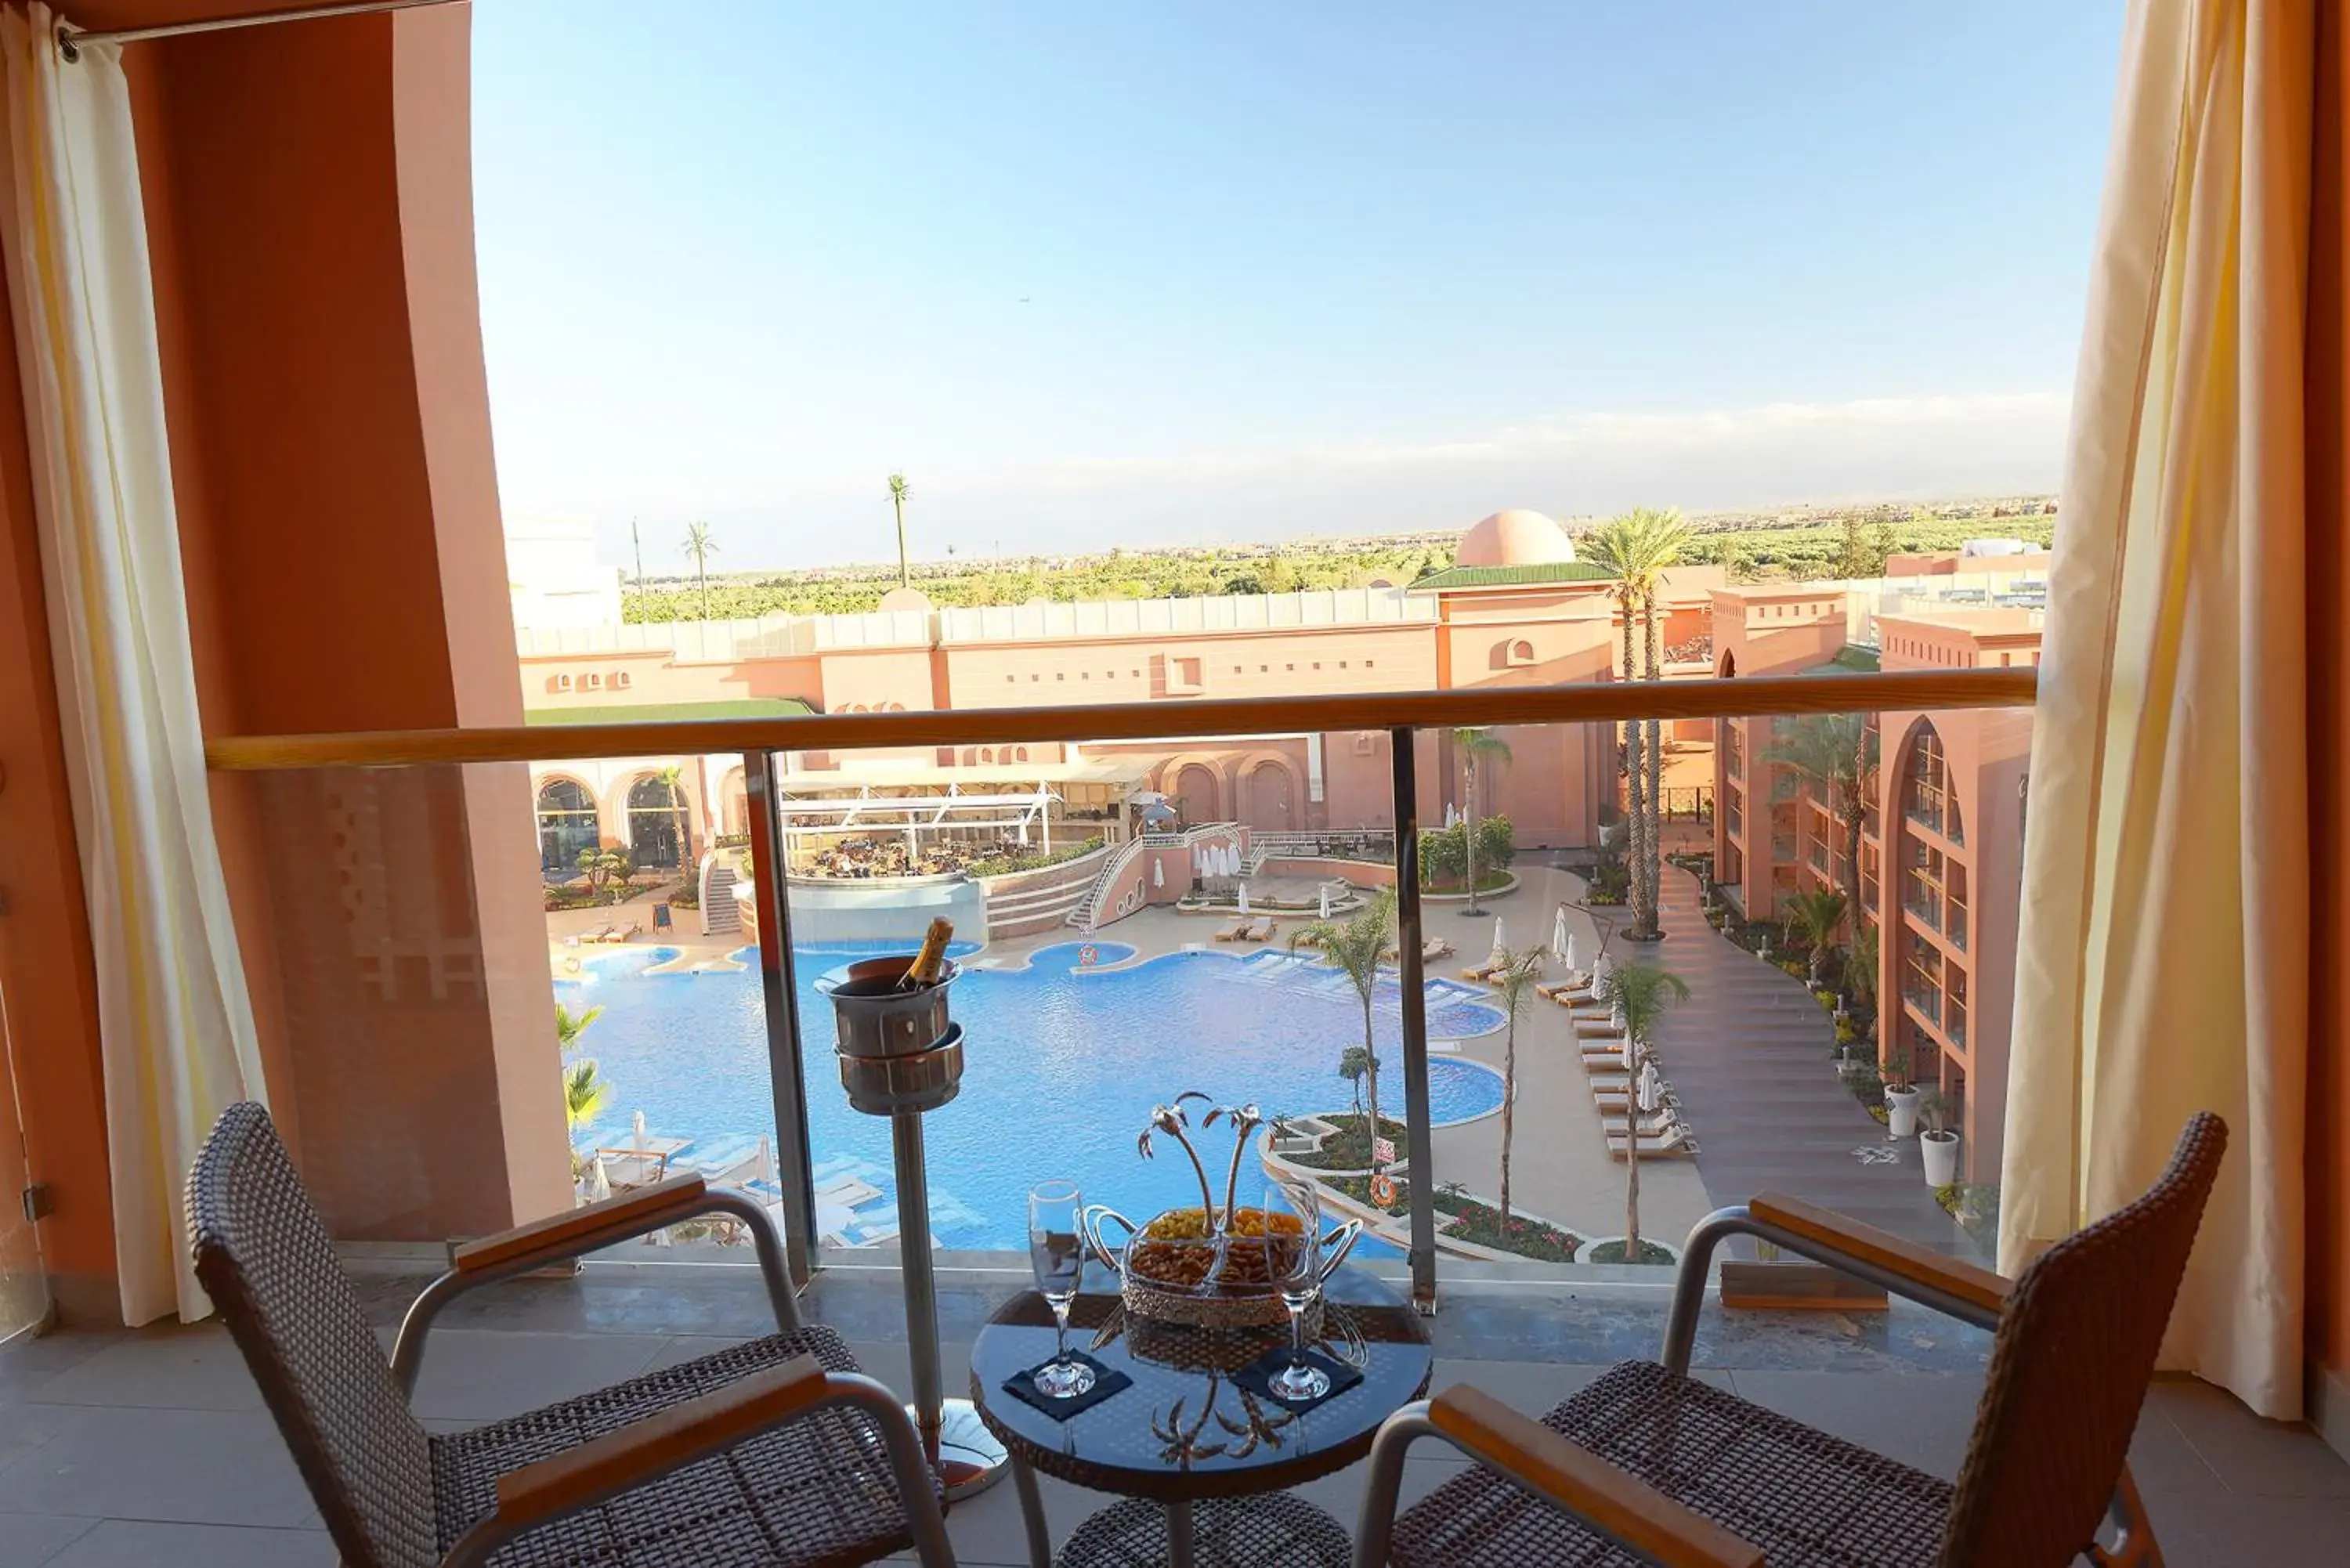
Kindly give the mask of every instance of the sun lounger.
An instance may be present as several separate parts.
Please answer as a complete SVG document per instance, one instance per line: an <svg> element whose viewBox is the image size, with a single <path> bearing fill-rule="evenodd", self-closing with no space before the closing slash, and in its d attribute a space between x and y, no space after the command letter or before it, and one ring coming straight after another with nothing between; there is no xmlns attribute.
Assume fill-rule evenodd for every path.
<svg viewBox="0 0 2350 1568"><path fill-rule="evenodd" d="M813 1195L817 1202L837 1204L844 1208L854 1210L882 1196L881 1190L862 1179L853 1175L835 1178L829 1184L816 1188Z"/></svg>
<svg viewBox="0 0 2350 1568"><path fill-rule="evenodd" d="M1575 1032L1578 1039L1618 1038L1622 1032L1611 1018L1579 1018L1573 1021Z"/></svg>
<svg viewBox="0 0 2350 1568"><path fill-rule="evenodd" d="M1472 982L1482 981L1496 974L1504 966L1488 961L1462 968L1461 972L1462 980Z"/></svg>
<svg viewBox="0 0 2350 1568"><path fill-rule="evenodd" d="M1668 1109L1666 1116L1669 1125L1654 1142L1644 1133L1640 1139L1640 1158L1693 1158L1700 1153L1698 1140L1688 1125ZM1627 1139L1618 1131L1609 1132L1607 1139L1611 1155L1617 1159L1626 1159L1628 1150Z"/></svg>
<svg viewBox="0 0 2350 1568"><path fill-rule="evenodd" d="M1429 939L1423 946L1423 963L1434 962L1452 953L1454 950L1450 942L1440 937Z"/></svg>
<svg viewBox="0 0 2350 1568"><path fill-rule="evenodd" d="M1262 942L1269 940L1276 929L1275 921L1271 918L1264 918L1250 924L1243 933L1241 940L1253 942Z"/></svg>
<svg viewBox="0 0 2350 1568"><path fill-rule="evenodd" d="M1251 923L1246 920L1234 920L1213 934L1213 941L1228 943L1240 941Z"/></svg>

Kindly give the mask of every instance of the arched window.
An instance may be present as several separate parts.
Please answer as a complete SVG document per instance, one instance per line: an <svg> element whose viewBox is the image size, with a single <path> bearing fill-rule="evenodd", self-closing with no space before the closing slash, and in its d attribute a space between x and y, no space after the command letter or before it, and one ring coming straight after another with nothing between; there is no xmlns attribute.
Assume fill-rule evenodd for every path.
<svg viewBox="0 0 2350 1568"><path fill-rule="evenodd" d="M597 848L600 841L597 807L591 794L576 780L552 777L543 784L537 795L536 811L544 875L560 880L578 874L577 858L582 852Z"/></svg>
<svg viewBox="0 0 2350 1568"><path fill-rule="evenodd" d="M627 801L628 835L632 863L639 869L679 869L685 864L688 831L686 797L682 787L674 787L659 774L643 776L630 788Z"/></svg>

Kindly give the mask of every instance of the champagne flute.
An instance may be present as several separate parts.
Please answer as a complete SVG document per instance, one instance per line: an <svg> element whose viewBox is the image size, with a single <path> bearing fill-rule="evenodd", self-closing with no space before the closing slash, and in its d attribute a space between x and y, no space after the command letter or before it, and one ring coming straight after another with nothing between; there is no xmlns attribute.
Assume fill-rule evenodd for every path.
<svg viewBox="0 0 2350 1568"><path fill-rule="evenodd" d="M1092 1367L1069 1356L1067 1347L1068 1315L1079 1288L1083 1269L1082 1204L1078 1185L1069 1180L1051 1180L1034 1188L1028 1199L1028 1231L1032 1270L1037 1289L1053 1310L1056 1327L1055 1357L1033 1374L1036 1391L1051 1398L1072 1398L1092 1389L1097 1379Z"/></svg>
<svg viewBox="0 0 2350 1568"><path fill-rule="evenodd" d="M1305 1360L1305 1315L1321 1292L1318 1198L1312 1186L1277 1181L1267 1187L1263 1208L1266 1268L1290 1317L1292 1345L1289 1365L1267 1379L1272 1394L1287 1400L1318 1399L1330 1390L1329 1376Z"/></svg>

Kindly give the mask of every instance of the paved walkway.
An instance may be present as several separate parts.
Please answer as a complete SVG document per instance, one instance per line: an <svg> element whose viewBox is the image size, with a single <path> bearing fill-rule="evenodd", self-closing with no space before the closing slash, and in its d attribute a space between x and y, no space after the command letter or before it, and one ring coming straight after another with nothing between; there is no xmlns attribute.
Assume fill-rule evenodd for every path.
<svg viewBox="0 0 2350 1568"><path fill-rule="evenodd" d="M1669 865L1663 874L1665 940L1653 946L1616 941L1616 956L1657 962L1685 979L1693 995L1667 1012L1658 1050L1701 1141L1698 1168L1710 1199L1718 1206L1739 1202L1764 1189L1788 1192L1946 1251L1967 1255L1971 1245L1925 1186L1915 1138L1893 1145L1833 1072L1833 1025L1802 983L1714 932L1703 918L1696 878ZM1895 1157L1892 1163L1863 1163L1859 1150Z"/></svg>

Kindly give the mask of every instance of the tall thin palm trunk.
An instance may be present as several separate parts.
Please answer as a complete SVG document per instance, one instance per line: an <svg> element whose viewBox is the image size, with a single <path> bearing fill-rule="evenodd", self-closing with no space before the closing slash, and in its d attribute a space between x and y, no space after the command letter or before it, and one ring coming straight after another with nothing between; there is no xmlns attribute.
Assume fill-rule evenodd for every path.
<svg viewBox="0 0 2350 1568"><path fill-rule="evenodd" d="M1642 753L1642 728L1637 720L1627 720L1624 730L1627 834L1627 894L1630 915L1628 934L1638 936L1647 930L1650 922L1646 885L1640 870L1646 856L1646 779ZM1637 598L1628 589L1620 597L1623 622L1621 637L1623 667L1627 681L1637 678L1636 644Z"/></svg>
<svg viewBox="0 0 2350 1568"><path fill-rule="evenodd" d="M1515 1013L1513 1010L1506 1038L1503 1066L1504 1094L1502 1114L1500 1178L1498 1199L1500 1244L1507 1249L1510 1231L1512 1157L1513 1149L1515 1075Z"/></svg>
<svg viewBox="0 0 2350 1568"><path fill-rule="evenodd" d="M1368 1136L1374 1140L1381 1135L1378 1074L1372 996L1367 992L1361 997L1364 1020L1366 1063L1365 1077Z"/></svg>
<svg viewBox="0 0 2350 1568"><path fill-rule="evenodd" d="M1638 1156L1642 1113L1639 1106L1636 1075L1634 1091L1628 1098L1626 1138L1627 1176L1626 1236L1623 1261L1627 1263L1638 1262L1641 1253L1638 1209L1639 1175Z"/></svg>
<svg viewBox="0 0 2350 1568"><path fill-rule="evenodd" d="M1477 824L1476 806L1477 763L1474 750L1467 750L1464 758L1465 797L1464 807L1464 867L1467 899L1463 913L1473 916L1482 912L1477 902Z"/></svg>
<svg viewBox="0 0 2350 1568"><path fill-rule="evenodd" d="M1648 784L1645 805L1648 815L1647 849L1641 865L1646 884L1647 935L1652 939L1660 934L1662 772L1661 767L1661 721L1652 718L1647 721ZM1661 643L1654 592L1644 595L1643 614L1645 628L1646 680L1654 682L1662 680Z"/></svg>

